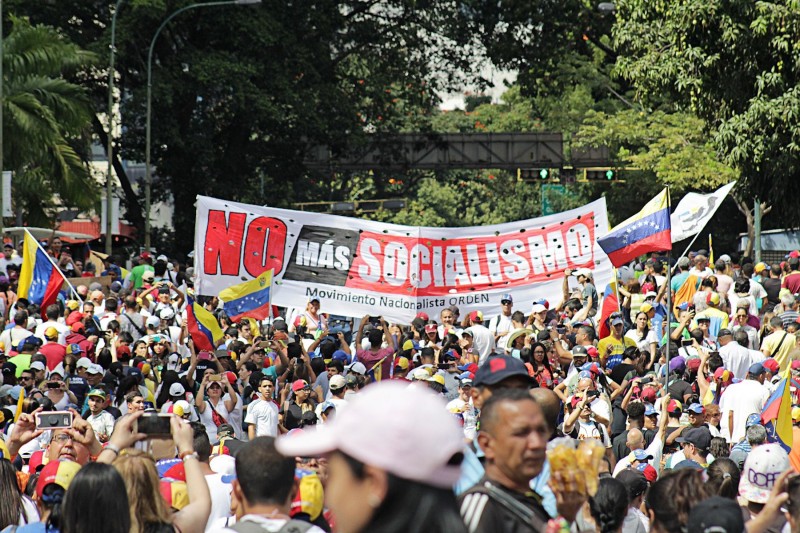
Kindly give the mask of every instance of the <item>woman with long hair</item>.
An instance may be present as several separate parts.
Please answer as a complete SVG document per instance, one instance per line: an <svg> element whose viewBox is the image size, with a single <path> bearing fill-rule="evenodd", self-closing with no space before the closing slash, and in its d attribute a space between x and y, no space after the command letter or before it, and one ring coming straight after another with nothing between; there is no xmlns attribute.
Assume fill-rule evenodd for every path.
<svg viewBox="0 0 800 533"><path fill-rule="evenodd" d="M38 513L34 504L28 497L23 495L17 482L16 469L8 459L0 459L0 530L11 525L22 525L38 521L39 517Z"/></svg>
<svg viewBox="0 0 800 533"><path fill-rule="evenodd" d="M620 532L627 513L629 502L628 490L622 482L613 478L604 478L599 481L597 493L589 499L589 506L591 515L596 525L596 532L601 533L616 533Z"/></svg>
<svg viewBox="0 0 800 533"><path fill-rule="evenodd" d="M654 360L658 347L659 340L655 331L650 329L648 314L639 310L635 317L634 329L628 330L625 335L636 343L638 350L649 355L648 360Z"/></svg>
<svg viewBox="0 0 800 533"><path fill-rule="evenodd" d="M423 388L411 388L395 381L384 381L364 388L332 422L324 425L317 431L282 437L276 441L276 448L286 457L314 457L328 454L328 480L326 488L326 500L337 520L337 529L351 533L377 532L394 533L413 531L461 533L466 531L451 487L459 477L463 445L463 432L452 416L446 411L444 401ZM371 435L381 435L384 443L376 447L363 440L367 433L357 432L364 437L355 436L351 429L362 425L365 419L371 419ZM374 416L370 413L384 412L399 403L414 405L418 412L427 413L422 419L407 411L392 417ZM402 462L394 458L399 452L405 458ZM351 435L346 440L340 437L345 433Z"/></svg>
<svg viewBox="0 0 800 533"><path fill-rule="evenodd" d="M539 342L535 342L530 346L531 354L531 365L534 373L533 375L540 387L552 389L554 385L554 374L547 356L547 349L543 343Z"/></svg>
<svg viewBox="0 0 800 533"><path fill-rule="evenodd" d="M192 456L184 462L189 504L173 515L160 492L160 483L154 459L148 454L138 450L128 449L113 460L113 466L121 474L127 490L131 521L130 533L167 533L176 531L182 533L202 533L205 529L211 507L211 499L199 461ZM194 451L192 426L173 417L170 421L172 436L176 446L181 454L190 454ZM135 415L127 418L117 425L121 433L111 442L123 449L133 444L141 435L136 435L131 431L132 421L143 415Z"/></svg>
<svg viewBox="0 0 800 533"><path fill-rule="evenodd" d="M738 493L738 489L741 473L736 463L727 457L721 457L714 460L708 467L706 471L708 478L707 484L709 489L712 494L735 500L737 499Z"/></svg>
<svg viewBox="0 0 800 533"><path fill-rule="evenodd" d="M70 485L63 503L61 522L61 533L131 533L131 523L126 486L121 476L113 466L98 462L90 463L81 468Z"/></svg>

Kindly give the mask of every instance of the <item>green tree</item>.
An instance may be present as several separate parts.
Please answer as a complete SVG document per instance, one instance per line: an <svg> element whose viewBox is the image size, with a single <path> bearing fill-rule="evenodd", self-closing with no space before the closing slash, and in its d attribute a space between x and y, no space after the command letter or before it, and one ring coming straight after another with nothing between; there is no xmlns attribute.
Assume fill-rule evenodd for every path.
<svg viewBox="0 0 800 533"><path fill-rule="evenodd" d="M800 73L800 48L796 44L800 26L800 11L795 0L752 2L726 2L719 0L691 0L669 1L619 0L617 4L617 19L614 29L615 44L618 49L617 72L635 86L644 105L667 105L679 110L691 112L701 119L722 160L737 170L740 176L736 194L749 205L754 197L767 201L783 214L794 214L797 198L795 185L800 170L800 93L797 86Z"/></svg>
<svg viewBox="0 0 800 533"><path fill-rule="evenodd" d="M52 208L58 204L63 207L85 209L92 207L99 197L98 188L90 174L87 162L87 134L91 125L91 108L83 87L68 81L64 77L86 69L93 64L94 56L71 43L51 27L32 25L26 20L12 17L12 29L3 41L4 87L2 103L4 116L4 166L15 172L12 192L17 208L23 210L28 224L48 226L52 224Z"/></svg>

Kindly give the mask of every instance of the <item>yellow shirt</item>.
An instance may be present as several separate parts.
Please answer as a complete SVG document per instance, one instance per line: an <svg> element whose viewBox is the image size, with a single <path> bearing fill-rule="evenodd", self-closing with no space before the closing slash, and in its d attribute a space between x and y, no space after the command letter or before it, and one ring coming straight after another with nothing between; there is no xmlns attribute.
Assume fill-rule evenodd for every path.
<svg viewBox="0 0 800 533"><path fill-rule="evenodd" d="M762 344L762 351L769 354L778 362L781 371L785 370L788 364L790 364L789 358L789 354L795 349L796 341L795 335L782 330L779 330L772 333L765 338ZM781 343L781 338L784 341ZM785 334L785 340L783 338Z"/></svg>
<svg viewBox="0 0 800 533"><path fill-rule="evenodd" d="M621 339L617 339L610 335L599 341L597 348L601 362L605 363L608 356L622 355L627 347L637 347L636 343L631 339L627 337L622 337ZM610 354L607 350L610 345L611 349Z"/></svg>

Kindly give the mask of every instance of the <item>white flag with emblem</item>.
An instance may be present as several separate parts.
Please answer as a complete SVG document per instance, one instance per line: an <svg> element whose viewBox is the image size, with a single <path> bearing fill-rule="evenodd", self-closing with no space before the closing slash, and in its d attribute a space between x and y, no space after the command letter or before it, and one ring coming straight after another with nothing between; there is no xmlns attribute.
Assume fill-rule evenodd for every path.
<svg viewBox="0 0 800 533"><path fill-rule="evenodd" d="M736 185L734 181L709 194L687 193L678 204L671 215L672 239L673 243L692 237L701 231L709 221L730 191Z"/></svg>

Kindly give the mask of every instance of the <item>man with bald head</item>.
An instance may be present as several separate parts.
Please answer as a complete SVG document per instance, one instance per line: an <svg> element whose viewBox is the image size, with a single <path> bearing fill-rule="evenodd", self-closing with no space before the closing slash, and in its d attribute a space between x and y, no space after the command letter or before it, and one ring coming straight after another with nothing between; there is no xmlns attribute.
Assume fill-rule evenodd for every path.
<svg viewBox="0 0 800 533"><path fill-rule="evenodd" d="M662 411L660 416L658 430L652 442L649 446L645 447L645 440L644 435L640 429L636 428L629 429L627 433L626 444L631 451L629 454L621 458L617 463L612 474L616 477L618 473L627 468L634 467L643 462L648 462L653 465L656 469L659 469L663 452L668 421L667 408L670 401L670 397L668 393L662 400Z"/></svg>

